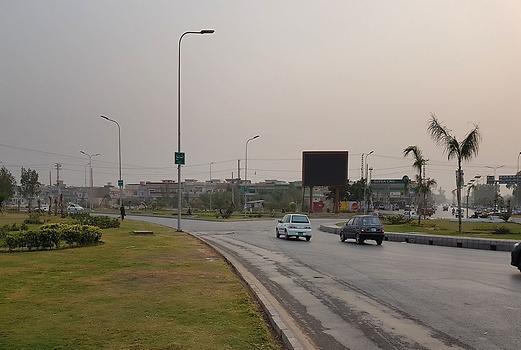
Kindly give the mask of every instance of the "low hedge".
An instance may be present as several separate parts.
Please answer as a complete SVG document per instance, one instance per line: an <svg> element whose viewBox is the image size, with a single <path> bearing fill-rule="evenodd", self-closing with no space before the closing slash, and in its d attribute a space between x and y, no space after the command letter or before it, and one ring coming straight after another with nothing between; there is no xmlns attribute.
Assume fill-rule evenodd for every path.
<svg viewBox="0 0 521 350"><path fill-rule="evenodd" d="M395 214L397 215L383 215L382 218L384 222L385 223L391 225L398 225L407 224L413 221L409 218L408 218L403 215Z"/></svg>
<svg viewBox="0 0 521 350"><path fill-rule="evenodd" d="M102 236L102 232L100 228L87 225L74 225L53 223L41 226L38 230L21 231L8 233L5 237L5 244L9 250L16 249L49 249L58 248L61 242L65 242L68 246L80 246L91 245L99 242Z"/></svg>
<svg viewBox="0 0 521 350"><path fill-rule="evenodd" d="M92 216L88 213L77 213L69 215L74 219L76 223L83 225L89 225L98 227L103 229L112 228L118 228L120 225L119 219L106 216Z"/></svg>

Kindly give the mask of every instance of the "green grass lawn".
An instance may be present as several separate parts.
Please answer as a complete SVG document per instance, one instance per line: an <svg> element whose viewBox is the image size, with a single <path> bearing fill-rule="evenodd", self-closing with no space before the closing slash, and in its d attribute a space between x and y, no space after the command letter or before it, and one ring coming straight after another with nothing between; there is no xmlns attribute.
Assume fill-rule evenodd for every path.
<svg viewBox="0 0 521 350"><path fill-rule="evenodd" d="M281 349L272 335L251 296L226 263L211 249L192 237L161 226L126 220L119 229L104 229L102 245L62 250L14 253L0 253L0 349ZM136 236L129 233L133 230L154 230L154 236ZM20 219L12 216L0 216L0 225Z"/></svg>
<svg viewBox="0 0 521 350"><path fill-rule="evenodd" d="M514 223L492 223L474 222L470 223L462 222L462 232L461 236L479 238L506 239L521 240L521 225ZM458 229L458 222L444 219L435 219L431 220L423 220L419 226L416 221L407 224L393 225L385 224L384 228L386 232L410 233L423 233L437 235L459 236ZM509 234L494 234L493 232L496 227L507 227L512 232ZM337 225L344 225L343 221Z"/></svg>

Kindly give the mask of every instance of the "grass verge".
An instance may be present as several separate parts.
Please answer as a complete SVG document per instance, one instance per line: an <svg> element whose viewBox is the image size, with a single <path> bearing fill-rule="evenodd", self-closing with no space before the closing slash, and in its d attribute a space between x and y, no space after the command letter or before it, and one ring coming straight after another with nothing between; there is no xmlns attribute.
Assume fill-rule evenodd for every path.
<svg viewBox="0 0 521 350"><path fill-rule="evenodd" d="M103 245L64 250L0 254L0 349L19 349L279 349L280 346L272 335L256 305L246 289L224 261L211 249L191 236L160 226L134 221L125 221L119 229L104 229ZM134 230L154 230L154 236L136 236L129 233ZM0 216L0 226L4 220L14 220Z"/></svg>
<svg viewBox="0 0 521 350"><path fill-rule="evenodd" d="M396 225L384 224L384 229L386 232L409 233L420 233L437 235L458 236L476 238L503 239L521 240L521 225L514 223L495 223L473 222L462 222L462 234L460 235L458 231L458 222L442 219L434 219L432 220L423 220L419 226L416 221L406 224L400 224ZM500 227L504 227L510 230L510 234L495 234L494 230ZM336 225L341 226L345 223L341 222Z"/></svg>

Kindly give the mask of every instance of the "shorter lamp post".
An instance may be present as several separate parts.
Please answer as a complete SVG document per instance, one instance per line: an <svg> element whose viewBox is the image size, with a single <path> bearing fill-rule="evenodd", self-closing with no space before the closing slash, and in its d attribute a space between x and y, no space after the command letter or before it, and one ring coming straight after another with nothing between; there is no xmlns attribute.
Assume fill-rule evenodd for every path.
<svg viewBox="0 0 521 350"><path fill-rule="evenodd" d="M102 155L100 153L90 154L87 153L82 150L80 150L80 153L88 157L89 159L89 161L88 165L90 170L90 180L89 185L90 183L89 190L89 208L92 209L92 200L91 195L92 197L93 181L93 177L92 158L95 157Z"/></svg>
<svg viewBox="0 0 521 350"><path fill-rule="evenodd" d="M212 197L213 191L212 174L212 164L214 164L214 162L210 162L209 164L210 170L210 179L209 177L210 183L209 181L210 189L210 198L209 202L210 212L212 209Z"/></svg>
<svg viewBox="0 0 521 350"><path fill-rule="evenodd" d="M374 153L374 150L372 150L367 154L365 156L365 167L366 165L365 174L365 179L363 196L364 202L364 214L368 213L367 212L368 207L366 198L366 194L368 183L368 167L367 160L368 156L369 156Z"/></svg>
<svg viewBox="0 0 521 350"><path fill-rule="evenodd" d="M468 220L469 216L469 197L471 189L474 187L474 179L472 179L468 185L467 183L467 190L466 207L466 217Z"/></svg>
<svg viewBox="0 0 521 350"><path fill-rule="evenodd" d="M122 201L123 193L123 186L121 160L121 131L119 123L117 121L102 115L100 117L108 121L112 122L116 124L118 128L118 148L119 158L118 156L119 162L119 175L118 186L120 190L119 191L119 198L120 210L123 205L123 199ZM121 210L121 215L123 220L124 219L123 214L123 210Z"/></svg>
<svg viewBox="0 0 521 350"><path fill-rule="evenodd" d="M247 192L247 181L248 153L248 143L251 141L256 139L260 137L260 135L255 135L255 136L250 138L246 141L245 154L245 177L244 196L244 209L246 213Z"/></svg>

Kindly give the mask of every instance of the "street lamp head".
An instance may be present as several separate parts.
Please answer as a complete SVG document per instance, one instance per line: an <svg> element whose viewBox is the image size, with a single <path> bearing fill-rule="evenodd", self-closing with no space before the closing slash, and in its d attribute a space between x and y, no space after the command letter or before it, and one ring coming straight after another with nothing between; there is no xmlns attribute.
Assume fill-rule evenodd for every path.
<svg viewBox="0 0 521 350"><path fill-rule="evenodd" d="M86 155L88 154L83 151L81 149L80 152L82 154Z"/></svg>
<svg viewBox="0 0 521 350"><path fill-rule="evenodd" d="M102 118L108 120L109 120L109 118L105 116L101 115L100 114L100 118Z"/></svg>
<svg viewBox="0 0 521 350"><path fill-rule="evenodd" d="M200 31L200 34L212 34L216 31L212 29L204 29Z"/></svg>
<svg viewBox="0 0 521 350"><path fill-rule="evenodd" d="M372 150L366 155L370 155L374 153L374 150Z"/></svg>
<svg viewBox="0 0 521 350"><path fill-rule="evenodd" d="M93 155L91 156L93 157L102 155L98 153L97 153Z"/></svg>
<svg viewBox="0 0 521 350"><path fill-rule="evenodd" d="M260 135L257 135L252 138L253 139L255 139L260 137Z"/></svg>

